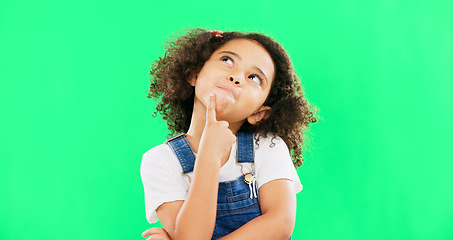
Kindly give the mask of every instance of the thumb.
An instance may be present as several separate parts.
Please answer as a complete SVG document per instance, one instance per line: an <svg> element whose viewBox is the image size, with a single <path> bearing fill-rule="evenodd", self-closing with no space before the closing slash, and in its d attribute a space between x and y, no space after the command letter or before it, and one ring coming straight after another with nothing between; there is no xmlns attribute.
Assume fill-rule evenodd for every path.
<svg viewBox="0 0 453 240"><path fill-rule="evenodd" d="M215 108L216 110L216 97L214 93L210 93L209 96L209 100L208 102L206 116L207 122L216 121L216 113Z"/></svg>

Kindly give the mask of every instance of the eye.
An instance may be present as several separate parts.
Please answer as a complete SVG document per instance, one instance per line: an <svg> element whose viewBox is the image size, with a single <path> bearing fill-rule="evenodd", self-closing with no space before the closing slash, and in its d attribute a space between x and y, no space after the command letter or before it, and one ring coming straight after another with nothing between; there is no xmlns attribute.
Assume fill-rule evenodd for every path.
<svg viewBox="0 0 453 240"><path fill-rule="evenodd" d="M233 65L233 61L230 57L226 56L223 56L221 59L222 61L230 65Z"/></svg>
<svg viewBox="0 0 453 240"><path fill-rule="evenodd" d="M259 85L261 85L262 79L257 75L253 74L248 77L248 78Z"/></svg>

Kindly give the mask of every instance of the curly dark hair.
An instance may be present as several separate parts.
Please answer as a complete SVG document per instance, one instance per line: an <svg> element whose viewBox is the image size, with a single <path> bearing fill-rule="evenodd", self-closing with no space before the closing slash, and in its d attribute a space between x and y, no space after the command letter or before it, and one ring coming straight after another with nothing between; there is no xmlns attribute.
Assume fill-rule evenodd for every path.
<svg viewBox="0 0 453 240"><path fill-rule="evenodd" d="M172 134L188 131L192 115L195 94L194 87L188 83L188 79L198 73L214 51L230 40L239 38L254 40L263 46L271 56L275 65L275 71L274 78L269 95L263 104L272 108L269 118L261 121L256 125L251 125L246 121L241 127L239 131L247 131L255 133L258 141L259 136L266 137L271 134L273 139L277 136L281 137L287 145L293 158L293 163L296 168L302 165L303 160L302 153L302 148L304 141L304 130L308 130L309 124L317 121L315 114L316 107L312 106L304 97L303 89L300 81L294 70L288 55L281 45L269 37L259 33L224 32L221 38L203 29L197 27L167 43L164 58L161 57L152 64L150 73L151 81L147 97L157 100L155 116L157 112L161 114Z"/></svg>

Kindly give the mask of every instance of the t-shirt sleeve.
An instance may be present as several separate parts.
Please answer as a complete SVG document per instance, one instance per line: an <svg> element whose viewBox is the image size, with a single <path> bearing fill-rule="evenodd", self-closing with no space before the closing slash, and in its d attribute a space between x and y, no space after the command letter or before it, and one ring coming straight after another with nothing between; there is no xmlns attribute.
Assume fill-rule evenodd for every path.
<svg viewBox="0 0 453 240"><path fill-rule="evenodd" d="M288 179L292 181L294 188L296 193L300 192L303 188L298 175L292 161L288 148L282 138L276 137L272 142L276 144L270 148L269 145L271 144L271 138L264 141L260 140L258 149L263 148L259 152L259 156L255 156L260 160L256 161L257 179L257 185L258 189L263 185L273 180L280 179Z"/></svg>
<svg viewBox="0 0 453 240"><path fill-rule="evenodd" d="M167 152L171 151L167 145L160 145L147 151L143 156L140 168L141 177L144 188L146 217L149 223L154 223L158 221L158 217L155 210L163 203L179 200L185 200L187 192L186 184L180 171L171 162L175 157Z"/></svg>

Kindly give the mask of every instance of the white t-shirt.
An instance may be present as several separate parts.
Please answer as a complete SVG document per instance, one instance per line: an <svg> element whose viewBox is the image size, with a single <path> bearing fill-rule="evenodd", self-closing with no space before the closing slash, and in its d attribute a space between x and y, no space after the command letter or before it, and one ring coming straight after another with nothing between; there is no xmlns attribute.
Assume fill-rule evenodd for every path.
<svg viewBox="0 0 453 240"><path fill-rule="evenodd" d="M154 223L158 221L156 210L162 203L178 200L185 200L190 184L188 175L193 179L193 172L186 175L182 175L182 168L178 159L171 149L167 144L161 144L149 150L143 154L141 166L141 176L144 187L145 195L145 201L146 217L149 223ZM258 190L261 186L270 181L277 179L287 179L292 180L296 194L303 188L291 159L288 148L284 141L279 137L275 138L271 143L272 136L267 137L259 139L258 146L255 141L255 172L256 182ZM242 175L241 166L236 163L236 151L237 147L236 142L233 145L228 161L221 167L220 171L219 182L221 182L233 180ZM251 163L242 163L244 173L252 172L252 168ZM268 147L272 142L276 144L272 147Z"/></svg>

